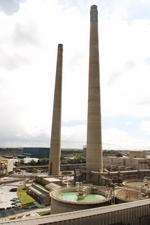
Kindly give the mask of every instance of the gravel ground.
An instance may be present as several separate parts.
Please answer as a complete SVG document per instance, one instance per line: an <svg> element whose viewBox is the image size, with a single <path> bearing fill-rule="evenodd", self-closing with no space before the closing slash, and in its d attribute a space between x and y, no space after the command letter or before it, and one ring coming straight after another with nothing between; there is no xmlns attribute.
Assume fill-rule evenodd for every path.
<svg viewBox="0 0 150 225"><path fill-rule="evenodd" d="M11 201L13 198L17 198L17 192L10 192L11 189L20 185L21 185L21 182L17 182L17 183L8 184L4 184L0 185L0 208L5 208L12 207L12 201Z"/></svg>

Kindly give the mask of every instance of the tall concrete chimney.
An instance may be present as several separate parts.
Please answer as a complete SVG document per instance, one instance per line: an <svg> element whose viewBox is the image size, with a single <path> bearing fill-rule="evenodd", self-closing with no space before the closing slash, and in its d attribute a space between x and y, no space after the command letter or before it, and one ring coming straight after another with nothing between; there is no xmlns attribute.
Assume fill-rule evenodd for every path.
<svg viewBox="0 0 150 225"><path fill-rule="evenodd" d="M99 57L99 50L98 29L98 12L97 7L98 6L95 5L91 6L90 17L90 42L89 63L89 77L88 98L88 114L87 135L87 141L86 162L86 167L87 171L102 171L103 169L102 156L102 150L101 129L101 115L100 94L100 78Z"/></svg>
<svg viewBox="0 0 150 225"><path fill-rule="evenodd" d="M54 175L59 175L60 173L60 164L61 146L61 108L62 90L62 73L63 55L63 46L64 45L60 44L58 46L57 61L56 72L55 89L54 96L53 115L52 121L51 140L50 149L49 168L49 174Z"/></svg>

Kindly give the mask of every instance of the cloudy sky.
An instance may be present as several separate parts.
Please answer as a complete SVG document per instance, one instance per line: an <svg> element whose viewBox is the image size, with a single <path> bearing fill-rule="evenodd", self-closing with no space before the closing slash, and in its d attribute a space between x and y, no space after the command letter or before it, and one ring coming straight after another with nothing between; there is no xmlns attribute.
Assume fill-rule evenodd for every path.
<svg viewBox="0 0 150 225"><path fill-rule="evenodd" d="M150 149L150 12L150 1L148 0L82 0L0 0L0 22L1 26L0 39L0 147L33 146L49 146L51 125L53 98L57 48L58 43L64 43L63 95L62 132L62 147L82 148L86 141L87 96L88 78L89 30L89 9L91 4L97 4L99 11L99 27L101 79L102 116L103 138L103 148L128 149Z"/></svg>

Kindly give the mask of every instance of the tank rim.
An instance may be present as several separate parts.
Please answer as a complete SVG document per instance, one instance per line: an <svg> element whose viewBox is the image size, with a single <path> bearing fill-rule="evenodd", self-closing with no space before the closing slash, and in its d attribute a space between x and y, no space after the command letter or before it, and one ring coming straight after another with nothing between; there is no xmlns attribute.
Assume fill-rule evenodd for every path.
<svg viewBox="0 0 150 225"><path fill-rule="evenodd" d="M99 205L105 203L103 202L108 202L112 199L110 198L106 198L104 194L100 193L102 194L99 193L99 195L101 195L105 197L105 200L99 201L100 200L93 202L78 202L68 201L61 199L57 196L55 195L58 194L61 192L65 192L69 191L67 192L71 191L69 192L74 191L78 190L77 189L76 187L71 187L73 188L64 188L57 190L53 191L50 193L50 197L57 201L67 204L76 205Z"/></svg>

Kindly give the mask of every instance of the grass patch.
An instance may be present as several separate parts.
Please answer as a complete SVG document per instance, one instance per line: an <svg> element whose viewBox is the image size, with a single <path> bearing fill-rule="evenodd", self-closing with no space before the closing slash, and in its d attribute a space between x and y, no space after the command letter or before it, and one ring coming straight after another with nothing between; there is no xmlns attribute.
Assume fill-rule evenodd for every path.
<svg viewBox="0 0 150 225"><path fill-rule="evenodd" d="M27 194L26 188L23 187L19 187L17 190L17 195L22 205L23 206L27 205L31 205L35 203L35 201L31 196Z"/></svg>

